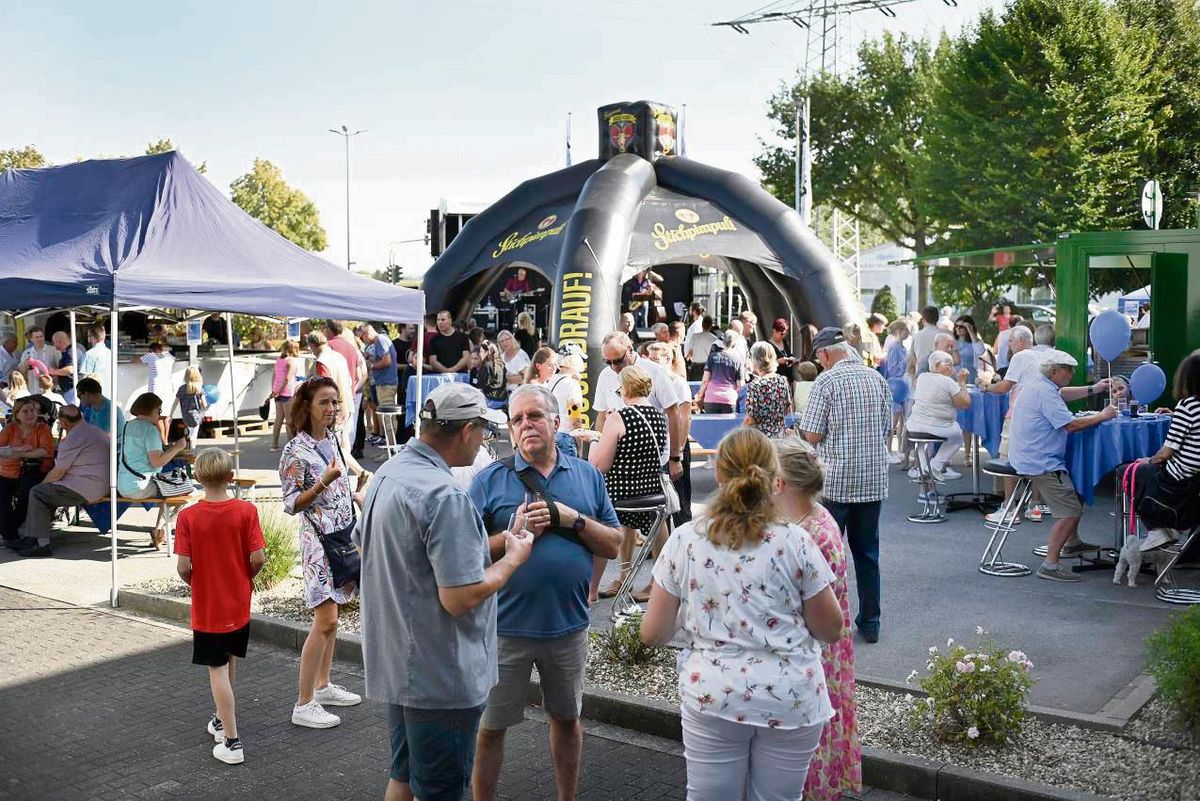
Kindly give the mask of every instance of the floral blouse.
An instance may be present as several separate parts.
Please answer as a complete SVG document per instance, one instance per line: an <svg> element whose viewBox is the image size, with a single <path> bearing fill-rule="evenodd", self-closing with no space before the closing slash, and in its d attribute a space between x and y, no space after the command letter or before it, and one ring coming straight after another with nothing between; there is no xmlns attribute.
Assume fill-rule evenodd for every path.
<svg viewBox="0 0 1200 801"><path fill-rule="evenodd" d="M745 411L748 418L752 418L756 427L768 438L778 438L783 436L786 416L790 408L790 392L788 379L778 374L774 373L755 378L747 387Z"/></svg>
<svg viewBox="0 0 1200 801"><path fill-rule="evenodd" d="M775 524L759 543L735 551L714 545L702 534L705 517L677 529L670 537L654 567L654 577L659 586L680 600L682 624L689 644L680 661L679 690L683 705L730 721L765 727L789 729L822 724L833 716L821 662L821 645L806 628L802 613L802 601L814 596L835 580L832 571L806 531L797 525Z"/></svg>

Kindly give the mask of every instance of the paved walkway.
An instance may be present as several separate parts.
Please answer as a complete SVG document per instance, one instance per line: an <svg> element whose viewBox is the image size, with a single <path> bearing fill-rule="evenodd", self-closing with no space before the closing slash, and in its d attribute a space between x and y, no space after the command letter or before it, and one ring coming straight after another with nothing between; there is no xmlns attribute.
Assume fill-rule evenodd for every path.
<svg viewBox="0 0 1200 801"><path fill-rule="evenodd" d="M344 724L333 730L302 729L289 722L299 655L255 643L238 673L239 723L247 754L244 766L224 766L211 757L212 738L203 730L212 705L203 669L190 665L190 633L176 627L115 612L75 606L0 587L0 702L6 734L0 738L0 799L122 799L381 798L386 779L387 749L380 709L370 702L341 711ZM680 744L603 725L588 725L584 746L580 801L665 801L684 798L685 767ZM499 798L526 801L554 798L554 776L540 711L531 709L528 720L510 733ZM333 680L361 693L362 671L338 662ZM871 801L891 801L905 797L873 789L863 796Z"/></svg>

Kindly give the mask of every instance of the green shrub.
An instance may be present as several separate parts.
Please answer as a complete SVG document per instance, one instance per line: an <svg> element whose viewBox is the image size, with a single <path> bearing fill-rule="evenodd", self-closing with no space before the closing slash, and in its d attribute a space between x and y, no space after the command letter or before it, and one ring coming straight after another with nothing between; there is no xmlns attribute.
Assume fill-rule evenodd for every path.
<svg viewBox="0 0 1200 801"><path fill-rule="evenodd" d="M1006 746L1020 733L1025 717L1025 698L1034 681L1029 673L1033 665L1022 651L997 649L981 626L976 631L980 639L980 650L972 652L948 639L945 653L935 645L929 649L928 675L918 681L919 686L929 695L912 703L911 722L916 726L932 725L934 736L943 741L975 746L986 743ZM918 671L914 670L907 679L911 682L917 679Z"/></svg>
<svg viewBox="0 0 1200 801"><path fill-rule="evenodd" d="M299 557L297 541L298 531L296 518L287 515L280 504L258 504L259 517L265 543L265 564L254 580L254 591L265 591L273 587L288 576Z"/></svg>
<svg viewBox="0 0 1200 801"><path fill-rule="evenodd" d="M1162 698L1175 709L1180 721L1190 729L1196 729L1200 724L1200 606L1193 606L1172 617L1171 623L1164 629L1152 634L1147 638L1148 660L1149 669L1156 681Z"/></svg>
<svg viewBox="0 0 1200 801"><path fill-rule="evenodd" d="M653 665L672 664L674 657L672 649L661 646L648 646L642 642L640 634L642 612L638 611L617 621L607 630L597 631L593 630L590 635L605 660L616 663L628 665Z"/></svg>

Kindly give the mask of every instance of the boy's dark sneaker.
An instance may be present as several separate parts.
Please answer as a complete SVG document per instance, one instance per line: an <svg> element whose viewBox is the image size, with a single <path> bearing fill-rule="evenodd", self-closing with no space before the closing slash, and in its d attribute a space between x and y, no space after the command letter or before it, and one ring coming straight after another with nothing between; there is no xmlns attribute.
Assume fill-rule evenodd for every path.
<svg viewBox="0 0 1200 801"><path fill-rule="evenodd" d="M45 545L40 545L34 544L33 546L16 549L16 553L20 556L25 557L48 557L53 555L53 550L49 544Z"/></svg>
<svg viewBox="0 0 1200 801"><path fill-rule="evenodd" d="M215 743L222 743L224 740L224 735L223 724L217 716L213 715L207 725L206 730L214 739Z"/></svg>

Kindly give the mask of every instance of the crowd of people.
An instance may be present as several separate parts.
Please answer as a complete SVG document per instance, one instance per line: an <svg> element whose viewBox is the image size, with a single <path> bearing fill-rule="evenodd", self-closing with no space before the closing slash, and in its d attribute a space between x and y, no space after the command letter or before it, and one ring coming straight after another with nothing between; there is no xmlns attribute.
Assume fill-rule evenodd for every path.
<svg viewBox="0 0 1200 801"><path fill-rule="evenodd" d="M271 388L284 510L297 518L304 603L314 614L301 654L292 723L330 729L342 721L330 708L358 706L363 698L330 679L341 610L355 600L360 607L367 696L384 705L392 753L385 799L492 799L496 792L507 730L522 719L531 672L538 670L559 799L576 797L582 752L581 709L592 606L626 584L638 537L650 536L654 512L622 506L632 499L678 493L680 509L654 539L651 578L633 597L647 606L639 633L647 644L679 643L679 690L690 799L785 798L835 799L861 790L861 757L855 713L854 648L879 641L883 616L879 522L889 486L889 450L904 426L944 438L929 458L936 481L956 478L949 462L963 446L955 413L971 403L970 385L1012 397L1003 450L1019 473L1031 476L1055 523L1040 578L1075 581L1058 560L1085 547L1077 536L1081 507L1062 463L1067 433L1111 419L1112 406L1087 418L1072 416L1065 403L1122 390L1106 381L1072 387L1075 360L1054 348L1053 329L1006 320L1004 366L967 315L951 318L932 306L922 311L920 327L872 316L866 323L804 331L794 354L789 320L774 320L766 332L748 310L719 329L701 304L691 305L688 324L654 324L645 342L627 325L602 339L591 426L583 414L582 353L546 346L528 319L491 337L443 312L426 317L423 329L326 321L303 337L313 361L306 365L294 340L280 345ZM247 654L250 585L263 560L263 540L254 507L229 498L229 455L212 448L197 456L194 473L206 497L177 515L179 574L192 585L193 661L208 668L215 711L205 725L222 762L244 762L234 703L235 664ZM0 536L22 555L46 555L55 508L95 501L107 492L109 401L97 375L74 384L78 404L60 403L51 422L34 395L13 397L12 421L0 433ZM188 444L205 402L201 375L191 367L175 388L161 348L145 356L150 386L121 417L118 488L122 497L153 498L164 492L156 478ZM1200 474L1200 351L1180 364L1173 392L1180 399L1165 446L1141 467L1138 513L1166 537L1200 521L1194 498ZM373 474L360 462L363 445L384 443L381 415L402 404L421 352L428 372L465 374L430 391L419 408L420 430ZM743 424L724 437L713 455L717 490L692 519L689 432L695 415L739 413ZM52 357L32 335L12 374L25 374ZM160 428L177 407L188 432L170 443ZM513 455L500 459L489 444L506 431ZM857 616L850 618L849 560L854 564ZM157 544L172 512L162 510L153 538ZM612 559L618 560L616 580L601 586ZM103 344L104 331L92 329L89 345Z"/></svg>

